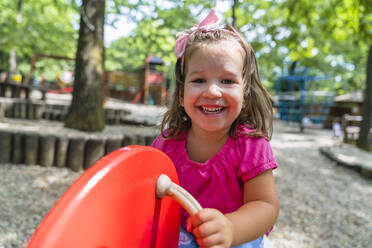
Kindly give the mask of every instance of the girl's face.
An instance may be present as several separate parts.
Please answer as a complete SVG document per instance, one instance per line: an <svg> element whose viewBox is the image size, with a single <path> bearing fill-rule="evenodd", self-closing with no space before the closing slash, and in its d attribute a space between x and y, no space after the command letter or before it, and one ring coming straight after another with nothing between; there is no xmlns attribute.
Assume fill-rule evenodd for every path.
<svg viewBox="0 0 372 248"><path fill-rule="evenodd" d="M186 64L184 92L182 97L180 97L180 101L186 112L191 119L192 123L191 129L208 132L222 132L228 134L230 127L234 121L239 115L243 105L243 91L244 87L243 82L243 50L238 42L234 41L220 41L201 46L191 53Z"/></svg>

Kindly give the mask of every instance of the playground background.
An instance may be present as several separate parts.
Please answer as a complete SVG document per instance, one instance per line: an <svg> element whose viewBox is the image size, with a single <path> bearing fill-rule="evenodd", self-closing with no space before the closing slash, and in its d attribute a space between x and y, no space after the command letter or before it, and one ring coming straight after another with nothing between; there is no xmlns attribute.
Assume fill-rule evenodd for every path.
<svg viewBox="0 0 372 248"><path fill-rule="evenodd" d="M355 112L355 106L338 106L332 110L334 96L364 91L366 96L371 96L372 69L366 69L368 54L372 54L370 29L371 25L371 5L365 0L358 0L356 5L344 0L335 7L331 1L237 1L179 1L164 0L153 2L114 0L91 2L62 0L56 1L47 0L27 2L6 0L2 2L2 19L9 20L1 31L0 66L2 89L9 85L27 96L31 86L43 91L52 90L69 93L75 87L74 99L65 119L66 126L87 131L100 131L105 125L102 108L107 96L148 104L166 104L170 102L174 87L173 68L176 60L173 50L177 32L184 30L196 23L213 7L217 7L225 23L231 24L241 31L254 48L258 59L263 84L276 98L277 115L283 120L299 123L301 131L310 122L317 124L326 122L325 127L330 128L333 119L341 119L344 114L357 115L360 122L345 124L345 133L348 125L359 126L350 133L351 140L364 150L370 150L370 118L372 109L370 97L366 97ZM104 39L104 28L110 35L116 26L124 34L121 38ZM92 56L91 50L83 47L96 47L100 56ZM67 72L72 72L69 82L62 80ZM157 68L150 62L151 58L157 58L156 65L162 65ZM45 59L36 62L35 57L42 55ZM293 88L294 81L289 77L299 77ZM87 118L80 119L81 113L87 113ZM82 98L87 94L96 97ZM101 73L86 73L90 71Z"/></svg>
<svg viewBox="0 0 372 248"><path fill-rule="evenodd" d="M86 137L91 140L89 144L100 145L100 156L107 152L107 146L103 148L106 132L122 133L119 139L119 145L135 143L148 144L158 130L155 127L170 102L174 88L173 68L176 61L173 51L177 32L188 29L203 18L211 8L222 4L221 13L224 20L239 29L255 49L263 84L274 97L275 113L275 131L272 145L280 167L275 173L282 205L277 227L271 237L276 247L370 247L372 228L370 166L370 153L364 153L355 146L359 136L367 139L370 145L363 149L371 149L370 120L372 108L372 34L372 7L369 0L341 0L336 2L319 0L250 1L168 0L145 1L108 0L96 1L52 0L3 0L0 4L0 127L1 140L0 167L0 247L23 247L35 227L61 194L81 172L74 172L69 169L82 170L91 164L75 167L65 161L64 168L54 168L54 146L41 145L43 153L21 142L48 141L55 134L60 137L69 134ZM101 121L100 129L94 131L65 129L70 102L88 92L88 96L71 109L82 111L72 123ZM342 118L345 141L352 145L334 146L330 125L334 117ZM129 29L124 35L105 43L103 35L104 24L113 26L124 18L129 25L119 25L119 29ZM92 70L77 66L76 61L83 58L98 59L100 67ZM96 42L99 55L90 50L84 54L78 54L78 47L90 47L86 44L80 44L81 40ZM86 102L95 103L94 113L86 111L83 107ZM368 129L365 135L360 135L362 123L367 123ZM24 157L22 152L25 148L33 156ZM98 158L87 156L85 160L94 161ZM44 59L34 60L35 56L43 55ZM355 169L342 168L339 163ZM98 75L86 72L99 71ZM128 142L123 136L132 137Z"/></svg>

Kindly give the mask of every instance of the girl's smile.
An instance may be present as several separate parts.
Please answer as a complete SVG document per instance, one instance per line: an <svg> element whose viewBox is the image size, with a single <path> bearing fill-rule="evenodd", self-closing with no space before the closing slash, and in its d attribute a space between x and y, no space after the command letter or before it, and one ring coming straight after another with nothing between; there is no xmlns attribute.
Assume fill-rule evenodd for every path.
<svg viewBox="0 0 372 248"><path fill-rule="evenodd" d="M213 107L201 106L200 109L206 114L217 114L224 110L224 107Z"/></svg>
<svg viewBox="0 0 372 248"><path fill-rule="evenodd" d="M228 133L231 125L240 113L243 103L243 84L242 80L243 62L243 52L239 43L232 40L220 41L207 44L195 49L188 58L186 65L186 73L184 90L180 101L186 112L192 121L192 129L196 129L211 132L221 131Z"/></svg>

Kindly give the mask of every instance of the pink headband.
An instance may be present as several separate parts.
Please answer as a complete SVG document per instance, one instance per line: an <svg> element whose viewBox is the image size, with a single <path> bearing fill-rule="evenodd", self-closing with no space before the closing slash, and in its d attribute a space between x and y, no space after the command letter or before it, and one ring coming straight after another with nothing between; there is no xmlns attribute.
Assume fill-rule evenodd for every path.
<svg viewBox="0 0 372 248"><path fill-rule="evenodd" d="M176 39L176 43L174 51L175 55L177 58L181 58L181 73L183 69L184 53L186 48L187 42L191 34L197 31L201 31L206 32L213 30L215 30L219 28L219 22L220 20L216 13L215 9L212 9L206 18L200 22L200 24L196 27L191 28L189 31L183 32L178 35L179 36L177 40Z"/></svg>

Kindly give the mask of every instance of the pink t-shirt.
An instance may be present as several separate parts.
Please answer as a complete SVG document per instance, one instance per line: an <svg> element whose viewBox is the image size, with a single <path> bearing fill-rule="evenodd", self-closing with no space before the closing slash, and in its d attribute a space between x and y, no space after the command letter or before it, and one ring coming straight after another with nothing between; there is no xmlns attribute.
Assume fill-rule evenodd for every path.
<svg viewBox="0 0 372 248"><path fill-rule="evenodd" d="M238 134L235 140L229 137L222 149L213 157L203 163L194 162L189 159L186 149L186 134L178 139L173 139L165 140L159 135L154 141L152 146L164 152L171 159L174 164L178 174L180 185L198 200L203 208L215 208L225 214L236 210L243 205L243 183L258 175L266 170L278 168L270 145L268 141L263 138L258 138L249 136L242 134ZM182 223L184 224L188 216L187 212L182 209ZM242 131L248 133L253 130L243 127Z"/></svg>

